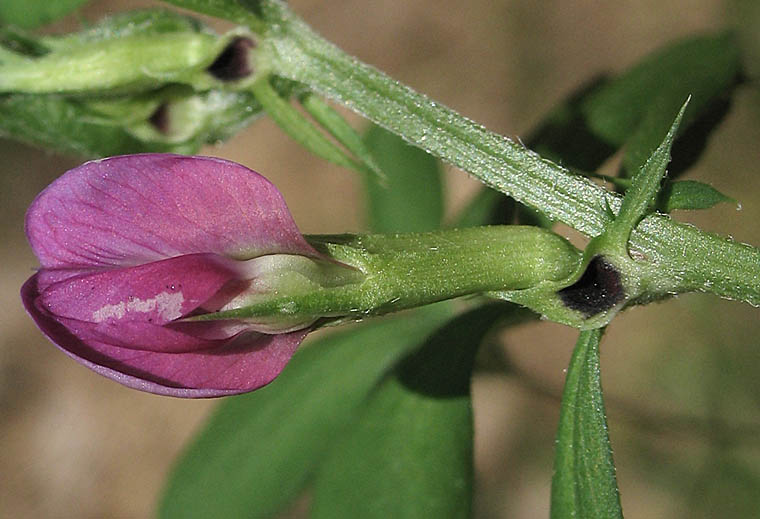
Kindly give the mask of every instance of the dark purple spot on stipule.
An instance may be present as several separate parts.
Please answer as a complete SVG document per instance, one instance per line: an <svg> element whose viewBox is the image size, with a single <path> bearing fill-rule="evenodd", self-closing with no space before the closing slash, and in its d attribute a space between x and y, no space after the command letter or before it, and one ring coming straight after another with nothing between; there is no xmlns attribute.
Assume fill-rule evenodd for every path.
<svg viewBox="0 0 760 519"><path fill-rule="evenodd" d="M587 318L612 308L624 299L625 293L618 270L602 256L595 256L589 263L581 278L572 285L559 291L558 295L566 307L581 312Z"/></svg>
<svg viewBox="0 0 760 519"><path fill-rule="evenodd" d="M253 71L250 59L250 49L255 46L254 41L246 37L236 37L228 44L214 61L207 69L210 74L220 81L236 81L247 77L251 75Z"/></svg>
<svg viewBox="0 0 760 519"><path fill-rule="evenodd" d="M164 135L169 133L169 112L167 103L163 102L157 107L149 118L148 121L157 131Z"/></svg>

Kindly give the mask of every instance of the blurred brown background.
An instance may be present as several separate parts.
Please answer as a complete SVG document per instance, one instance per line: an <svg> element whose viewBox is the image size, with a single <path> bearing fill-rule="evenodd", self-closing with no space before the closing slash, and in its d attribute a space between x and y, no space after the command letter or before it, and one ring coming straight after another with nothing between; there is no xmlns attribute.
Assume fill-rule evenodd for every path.
<svg viewBox="0 0 760 519"><path fill-rule="evenodd" d="M337 0L292 0L292 7L320 32L352 54L498 132L524 136L557 101L596 73L621 70L648 52L677 37L738 25L744 34L750 71L757 72L759 11L754 2L644 0L636 2L575 1ZM66 358L42 337L21 307L17 291L37 263L25 242L22 216L35 194L81 158L61 156L0 139L0 258L0 517L150 517L171 462L214 405L214 401L186 401L138 393L102 378ZM624 313L610 328L602 346L603 375L623 506L627 517L750 517L760 509L760 358L758 309L701 295L691 295ZM565 367L577 333L552 323L535 323L504 335L503 346L521 375L481 374L475 378L477 517L547 517L554 437ZM355 175L315 158L293 143L271 122L264 118L226 144L203 151L237 161L265 174L280 188L302 230L311 234L362 230L362 194ZM729 116L714 135L704 157L688 177L706 181L742 202L742 210L727 204L703 213L675 215L746 242L760 245L760 154L760 96L755 85L741 88ZM451 213L462 205L477 185L459 170L446 171ZM156 3L95 1L83 13L92 21L106 13ZM79 21L72 16L55 28L73 30Z"/></svg>

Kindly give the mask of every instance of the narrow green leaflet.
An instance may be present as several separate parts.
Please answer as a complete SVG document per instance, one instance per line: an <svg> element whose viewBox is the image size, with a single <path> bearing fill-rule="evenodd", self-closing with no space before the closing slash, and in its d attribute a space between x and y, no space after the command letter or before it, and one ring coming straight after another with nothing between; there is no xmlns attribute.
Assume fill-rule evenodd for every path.
<svg viewBox="0 0 760 519"><path fill-rule="evenodd" d="M265 76L252 83L251 90L268 115L292 138L297 142L316 155L345 168L361 172L366 170L363 164L354 159L334 142L327 135L302 113L290 104L289 99L285 98L271 83L269 77Z"/></svg>
<svg viewBox="0 0 760 519"><path fill-rule="evenodd" d="M572 519L601 519L622 518L622 513L608 433L601 385L599 363L599 344L603 329L596 329L581 332L568 368L561 404L551 497L551 519Z"/></svg>
<svg viewBox="0 0 760 519"><path fill-rule="evenodd" d="M470 515L472 490L472 412L469 387L474 356L484 336L498 320L507 316L516 307L494 304L474 309L454 319L428 339L423 347L402 362L392 377L385 380L375 391L345 437L336 443L317 474L313 498L312 517L316 519L391 518L466 518Z"/></svg>
<svg viewBox="0 0 760 519"><path fill-rule="evenodd" d="M31 29L53 21L75 10L89 0L57 0L53 1L45 0L3 0L0 4L0 25L13 25L25 29Z"/></svg>
<svg viewBox="0 0 760 519"><path fill-rule="evenodd" d="M254 393L225 399L174 468L160 503L159 518L266 518L277 512L297 495L335 437L383 374L405 354L421 344L450 315L445 305L427 307L405 319L393 319L373 322L354 329L336 333L308 344L297 353L283 372L272 384Z"/></svg>
<svg viewBox="0 0 760 519"><path fill-rule="evenodd" d="M706 209L710 208L720 203L736 203L736 200L723 194L711 186L701 182L690 180L684 180L666 184L658 196L658 200L657 205L659 210L668 213L674 210L683 210Z"/></svg>
<svg viewBox="0 0 760 519"><path fill-rule="evenodd" d="M579 171L593 172L619 148L625 144L626 150L623 161L625 176L630 177L643 165L669 127L675 114L687 96L692 95L689 112L684 119L679 136L673 147L669 178L674 178L693 164L705 148L706 139L728 111L731 91L739 84L741 66L737 43L730 35L711 35L684 40L648 57L613 80L599 78L581 87L551 112L525 142L528 147L547 158Z"/></svg>
<svg viewBox="0 0 760 519"><path fill-rule="evenodd" d="M438 160L426 152L405 142L399 137L373 124L369 129L365 138L366 144L383 173L385 178L374 176L365 178L369 209L369 226L372 231L388 233L393 232L418 232L434 230L440 227L444 209L441 170Z"/></svg>
<svg viewBox="0 0 760 519"><path fill-rule="evenodd" d="M307 91L307 92L299 94L298 98L300 103L309 114L342 145L358 159L363 163L367 170L367 174L376 175L382 180L383 174L365 144L360 134L355 131L343 117L319 96Z"/></svg>

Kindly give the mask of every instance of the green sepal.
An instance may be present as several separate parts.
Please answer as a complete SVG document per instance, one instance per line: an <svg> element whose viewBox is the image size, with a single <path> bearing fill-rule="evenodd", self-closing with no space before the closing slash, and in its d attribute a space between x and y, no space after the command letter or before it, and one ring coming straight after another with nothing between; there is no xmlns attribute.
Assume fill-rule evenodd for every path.
<svg viewBox="0 0 760 519"><path fill-rule="evenodd" d="M385 314L457 297L499 290L514 290L518 292L551 281L565 279L577 269L581 254L565 239L547 230L525 226L491 226L418 233L372 235L309 236L310 243L326 257L353 268L363 275L361 281L333 287L319 287L304 293L271 292L253 304L230 310L195 316L191 320L251 319L286 317L290 319L307 321L319 316L330 322L341 322Z"/></svg>
<svg viewBox="0 0 760 519"><path fill-rule="evenodd" d="M567 371L560 412L551 497L551 519L589 518L610 519L623 517L609 438L600 377L599 344L603 329L581 331Z"/></svg>
<svg viewBox="0 0 760 519"><path fill-rule="evenodd" d="M297 142L316 155L337 165L366 174L367 169L365 165L351 157L333 141L307 117L293 106L288 99L271 84L273 77L263 76L252 84L250 89L264 110L281 129Z"/></svg>
<svg viewBox="0 0 760 519"><path fill-rule="evenodd" d="M318 123L362 163L364 172L378 177L382 181L384 175L372 154L365 144L361 136L343 117L340 113L335 110L319 96L309 91L298 93L298 100L301 105L314 119Z"/></svg>
<svg viewBox="0 0 760 519"><path fill-rule="evenodd" d="M208 320L220 315L234 314L246 322L250 330L269 334L284 333L309 327L320 318L334 316L336 300L360 286L366 275L359 269L334 261L291 254L271 254L240 262L235 266L240 269L240 275L253 280L249 288L242 291L215 313L188 318L188 320Z"/></svg>

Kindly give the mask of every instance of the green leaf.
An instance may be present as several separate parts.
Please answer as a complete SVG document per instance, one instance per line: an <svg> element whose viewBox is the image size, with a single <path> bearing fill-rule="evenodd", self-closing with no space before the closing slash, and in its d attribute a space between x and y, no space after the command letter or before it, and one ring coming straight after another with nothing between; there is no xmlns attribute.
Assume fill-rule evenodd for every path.
<svg viewBox="0 0 760 519"><path fill-rule="evenodd" d="M725 195L709 185L698 181L686 180L667 183L663 188L658 197L658 208L662 211L668 213L674 210L684 210L707 209L724 202L735 203L737 201Z"/></svg>
<svg viewBox="0 0 760 519"><path fill-rule="evenodd" d="M372 231L388 233L393 232L418 232L434 230L440 227L444 209L441 170L437 159L420 149L406 143L399 137L373 124L368 130L365 139L367 145L384 175L386 179L381 179L375 176L366 177L366 191L368 196L369 214L369 226Z"/></svg>
<svg viewBox="0 0 760 519"><path fill-rule="evenodd" d="M584 101L582 109L591 130L616 148L628 143L622 165L628 177L634 175L657 146L672 121L672 114L677 111L686 97L691 96L690 110L681 127L685 130L693 124L697 126L683 143L685 150L677 152L679 145L674 146L674 155L679 158L671 174L680 172L698 157L711 130L715 127L727 110L727 97L738 83L741 70L739 49L734 37L727 34L694 37L675 43L658 52L647 57L631 69L601 88Z"/></svg>
<svg viewBox="0 0 760 519"><path fill-rule="evenodd" d="M438 305L422 309L406 318L378 321L322 338L301 348L278 378L267 387L246 395L225 399L174 468L160 504L159 516L163 518L206 518L210 517L245 518L269 517L291 501L301 489L339 430L344 426L378 380L398 359L417 346L448 317L447 307Z"/></svg>
<svg viewBox="0 0 760 519"><path fill-rule="evenodd" d="M608 158L613 155L619 146L612 145L596 135L589 126L583 111L584 104L595 95L610 84L609 80L601 76L590 81L572 93L550 112L525 141L527 147L547 158L570 168L585 171L595 171Z"/></svg>
<svg viewBox="0 0 760 519"><path fill-rule="evenodd" d="M652 93L670 100L667 104L677 110L687 96L692 95L695 110L735 81L740 69L738 47L733 37L726 34L693 37L674 43L657 52L646 57L638 64L602 88L584 102L583 110L593 131L614 146L621 146L637 128L652 104ZM666 130L672 119L669 119L660 135Z"/></svg>
<svg viewBox="0 0 760 519"><path fill-rule="evenodd" d="M258 33L262 32L264 28L260 19L259 0L163 0L166 2L182 8L212 16L230 20L237 23L246 24L254 31Z"/></svg>
<svg viewBox="0 0 760 519"><path fill-rule="evenodd" d="M575 518L594 519L622 518L622 513L608 433L601 385L599 363L599 344L603 329L596 329L581 332L568 368L561 404L551 497L551 519Z"/></svg>
<svg viewBox="0 0 760 519"><path fill-rule="evenodd" d="M483 187L468 203L460 212L457 216L453 226L456 227L470 227L486 225L503 224L511 224L514 218L516 207L516 202L511 198L497 191L487 187Z"/></svg>
<svg viewBox="0 0 760 519"><path fill-rule="evenodd" d="M421 349L404 360L393 375L377 388L344 439L336 443L318 472L315 484L312 513L313 518L464 518L469 517L472 493L472 411L469 387L474 356L483 338L493 325L516 307L494 304L472 310L454 319L428 339Z"/></svg>
<svg viewBox="0 0 760 519"><path fill-rule="evenodd" d="M649 156L668 129L674 114L688 95L693 94L689 112L684 118L681 134L673 145L669 176L673 178L690 167L703 151L707 138L728 111L730 95L739 82L741 66L737 44L730 35L696 37L680 42L650 56L615 79L597 78L575 91L546 117L525 141L527 147L564 166L581 171L594 171L620 147L627 142L624 164L627 177L631 177ZM485 213L492 209L484 207L479 210ZM476 214L476 207L466 209Z"/></svg>
<svg viewBox="0 0 760 519"><path fill-rule="evenodd" d="M12 25L26 29L31 29L53 21L75 10L88 1L86 0L58 0L54 1L44 0L3 0L0 4L0 25Z"/></svg>

